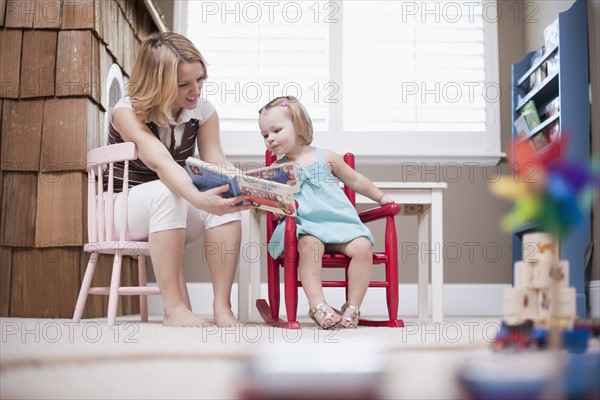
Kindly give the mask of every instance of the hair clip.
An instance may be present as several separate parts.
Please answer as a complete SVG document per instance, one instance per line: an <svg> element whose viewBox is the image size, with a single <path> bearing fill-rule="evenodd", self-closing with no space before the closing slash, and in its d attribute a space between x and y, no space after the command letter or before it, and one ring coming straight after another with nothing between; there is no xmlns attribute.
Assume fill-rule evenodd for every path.
<svg viewBox="0 0 600 400"><path fill-rule="evenodd" d="M288 105L288 101L289 100L285 99L281 102L280 106L281 104L281 107L287 107Z"/></svg>

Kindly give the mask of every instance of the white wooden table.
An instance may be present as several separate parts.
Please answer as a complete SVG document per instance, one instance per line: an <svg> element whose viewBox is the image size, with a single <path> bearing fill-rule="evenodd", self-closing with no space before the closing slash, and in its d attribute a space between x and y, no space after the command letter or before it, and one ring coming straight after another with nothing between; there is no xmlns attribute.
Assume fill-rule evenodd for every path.
<svg viewBox="0 0 600 400"><path fill-rule="evenodd" d="M376 186L397 203L402 205L402 215L417 215L418 222L418 319L428 319L429 315L429 266L431 266L431 299L432 321L437 322L443 321L443 190L447 188L447 184L438 182L375 182ZM264 223L260 223L264 215L253 210L242 213L242 225L243 229L238 276L238 319L243 322L259 322L260 318L254 302L260 297L260 271L266 268L266 243ZM356 204L375 204L371 200L357 193Z"/></svg>

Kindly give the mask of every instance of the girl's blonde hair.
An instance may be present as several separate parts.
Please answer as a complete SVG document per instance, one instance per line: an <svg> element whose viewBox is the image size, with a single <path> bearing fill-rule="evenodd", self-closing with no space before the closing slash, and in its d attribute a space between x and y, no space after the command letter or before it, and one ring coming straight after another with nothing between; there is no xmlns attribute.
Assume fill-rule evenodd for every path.
<svg viewBox="0 0 600 400"><path fill-rule="evenodd" d="M313 127L311 119L308 113L299 100L292 96L281 96L272 100L259 110L259 115L264 111L278 106L287 108L287 113L291 120L297 135L299 135L304 140L306 145L311 145L313 138Z"/></svg>
<svg viewBox="0 0 600 400"><path fill-rule="evenodd" d="M190 63L199 61L204 71L204 78L206 78L206 62L199 51L190 40L179 34L171 32L153 34L142 43L133 67L128 87L128 91L136 114L143 122L150 121L162 126L176 124L170 108L177 97L178 88L177 73L178 64L182 61Z"/></svg>

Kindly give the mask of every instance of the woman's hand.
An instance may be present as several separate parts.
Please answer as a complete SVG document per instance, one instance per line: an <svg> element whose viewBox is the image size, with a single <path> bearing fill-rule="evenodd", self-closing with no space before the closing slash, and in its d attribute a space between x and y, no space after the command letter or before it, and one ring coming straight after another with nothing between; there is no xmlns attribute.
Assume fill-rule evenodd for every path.
<svg viewBox="0 0 600 400"><path fill-rule="evenodd" d="M223 215L229 213L247 210L253 208L252 204L242 205L235 205L248 199L247 196L243 195L231 198L226 198L221 195L230 189L228 184L227 184L222 186L211 189L204 192L198 192L199 195L194 202L193 205L198 208L206 211L212 214L219 215Z"/></svg>

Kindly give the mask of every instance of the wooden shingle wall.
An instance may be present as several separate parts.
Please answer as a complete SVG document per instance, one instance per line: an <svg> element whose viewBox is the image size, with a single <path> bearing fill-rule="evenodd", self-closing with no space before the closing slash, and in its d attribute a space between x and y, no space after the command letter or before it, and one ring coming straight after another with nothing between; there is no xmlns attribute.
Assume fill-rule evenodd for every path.
<svg viewBox="0 0 600 400"><path fill-rule="evenodd" d="M108 101L106 76L111 64L118 63L126 79L132 67L140 42L156 28L142 0L0 0L0 316L27 317L71 317L89 255L81 250L87 235L85 156L88 150L102 144L104 115ZM92 296L88 300L84 317L105 316L107 299L102 296ZM102 256L96 269L95 285L109 285L112 257ZM122 278L123 284L135 284L135 260L125 258ZM120 314L139 312L137 298L128 296L120 299Z"/></svg>

